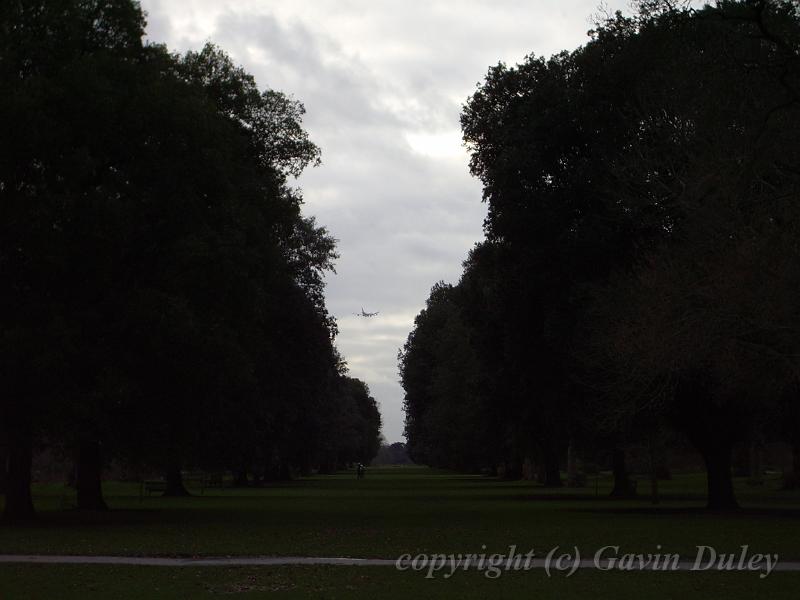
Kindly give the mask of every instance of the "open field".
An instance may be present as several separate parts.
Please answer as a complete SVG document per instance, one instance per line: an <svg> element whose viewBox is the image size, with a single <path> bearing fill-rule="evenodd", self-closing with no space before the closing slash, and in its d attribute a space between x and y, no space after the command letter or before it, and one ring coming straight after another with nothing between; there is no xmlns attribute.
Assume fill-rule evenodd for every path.
<svg viewBox="0 0 800 600"><path fill-rule="evenodd" d="M0 527L0 553L145 555L149 556L238 555L346 556L394 558L405 552L475 552L485 544L490 551L505 551L509 545L540 550L554 546L576 546L587 552L612 543L631 551L653 551L657 543L669 552L689 553L698 544L708 544L722 551L737 550L743 544L765 552L776 552L786 559L800 559L800 492L780 492L777 478L756 489L737 479L737 490L743 509L740 514L708 514L704 509L704 475L678 475L671 481L661 482L662 504L653 507L645 496L632 502L607 499L611 478L600 478L596 496L593 479L584 489L546 489L527 482L506 482L417 468L371 470L365 480L357 482L352 474L315 477L261 489L220 489L189 498L162 498L155 496L139 501L137 484L108 483L105 490L110 512L94 514L59 508L71 502L59 485L35 488L39 520L33 524Z"/></svg>
<svg viewBox="0 0 800 600"><path fill-rule="evenodd" d="M138 600L144 598L265 597L283 599L394 599L411 598L496 599L541 598L545 599L598 598L619 600L690 599L729 600L767 598L779 600L797 598L800 574L774 574L764 581L751 574L734 573L712 574L688 573L600 573L593 571L580 571L568 579L561 577L547 578L542 571L506 574L497 579L489 579L476 572L461 573L450 579L426 579L418 573L400 573L390 567L304 567L173 569L161 567L91 567L58 565L54 566L7 566L0 569L0 598L32 600L106 598Z"/></svg>
<svg viewBox="0 0 800 600"><path fill-rule="evenodd" d="M624 501L606 499L611 480L605 475L582 489L548 490L527 482L506 482L417 468L371 469L366 479L358 482L351 473L311 478L262 489L231 489L207 491L205 495L179 499L152 497L139 501L137 484L110 483L104 488L112 511L93 515L60 508L72 500L59 485L36 487L39 520L31 524L0 527L0 554L96 554L142 556L205 556L250 555L396 558L405 553L507 553L510 545L544 556L552 547L577 548L586 559L602 546L619 545L622 552L671 552L693 559L697 545L710 545L720 552L739 552L743 544L752 552L777 553L783 561L800 559L800 493L779 491L777 478L756 489L737 479L737 490L743 509L739 514L710 514L703 510L704 476L677 474L672 481L661 482L662 504L653 507L647 498ZM0 567L0 598L76 596L87 587L99 597L182 597L198 593L273 592L279 597L387 597L387 585L400 597L413 594L420 597L517 597L539 593L547 597L585 596L593 586L603 585L605 597L790 597L800 585L800 574L776 573L765 579L750 573L607 573L580 570L567 580L561 574L548 579L542 570L506 574L493 581L480 572L457 573L452 579L425 579L423 573L399 572L390 567L334 567L184 568L56 565L7 565Z"/></svg>

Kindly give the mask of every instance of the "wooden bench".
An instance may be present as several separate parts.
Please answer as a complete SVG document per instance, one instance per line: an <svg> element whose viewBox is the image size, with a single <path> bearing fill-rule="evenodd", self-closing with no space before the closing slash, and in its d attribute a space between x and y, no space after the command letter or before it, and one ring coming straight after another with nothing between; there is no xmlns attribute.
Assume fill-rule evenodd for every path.
<svg viewBox="0 0 800 600"><path fill-rule="evenodd" d="M200 487L201 494L203 494L207 488L213 488L224 489L225 485L225 480L224 473L218 472L208 474L201 472L184 472L182 476L183 485L187 486ZM165 492L167 487L167 482L162 479L158 480L142 480L140 488L140 501L146 496L150 496L155 492Z"/></svg>
<svg viewBox="0 0 800 600"><path fill-rule="evenodd" d="M140 502L144 497L145 493L149 496L154 492L165 492L167 488L167 482L164 480L145 480L141 482L140 495Z"/></svg>
<svg viewBox="0 0 800 600"><path fill-rule="evenodd" d="M206 476L203 482L203 492L205 488L224 488L224 475L221 473L211 473Z"/></svg>
<svg viewBox="0 0 800 600"><path fill-rule="evenodd" d="M199 487L202 495L207 488L216 488L223 489L225 486L224 473L218 472L207 473L195 471L196 472L185 472L183 475L183 482L186 487Z"/></svg>

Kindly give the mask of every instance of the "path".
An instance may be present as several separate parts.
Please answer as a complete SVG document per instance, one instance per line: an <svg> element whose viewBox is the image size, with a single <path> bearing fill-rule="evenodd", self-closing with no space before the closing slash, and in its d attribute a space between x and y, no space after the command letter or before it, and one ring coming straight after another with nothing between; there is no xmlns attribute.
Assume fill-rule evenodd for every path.
<svg viewBox="0 0 800 600"><path fill-rule="evenodd" d="M259 556L175 558L169 557L99 556L77 555L18 555L0 555L0 564L58 564L103 565L163 566L178 567L255 566L336 565L341 566L370 566L395 567L398 559L377 559L334 557L281 557ZM779 561L774 567L774 571L791 572L800 572L800 561ZM680 561L674 570L707 572L701 569L693 569L693 561ZM546 560L540 558L530 561L530 569L544 569L548 566ZM576 568L587 569L598 569L593 560L583 559ZM635 567L633 570L661 571L661 569ZM404 564L405 570L413 570L408 559ZM428 566L418 570L426 571Z"/></svg>

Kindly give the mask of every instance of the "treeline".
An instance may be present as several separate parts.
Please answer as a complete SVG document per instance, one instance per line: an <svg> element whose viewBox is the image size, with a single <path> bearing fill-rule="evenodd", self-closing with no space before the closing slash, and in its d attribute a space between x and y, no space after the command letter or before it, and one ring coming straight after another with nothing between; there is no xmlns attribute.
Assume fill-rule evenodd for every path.
<svg viewBox="0 0 800 600"><path fill-rule="evenodd" d="M654 474L673 435L684 437L701 453L708 471L708 506L716 508L736 507L731 475L731 453L735 446L781 439L795 447L795 474L800 470L800 184L800 19L795 1L725 1L699 9L660 0L641 0L634 16L613 15L599 23L585 46L547 58L530 56L516 67L494 66L463 108L462 126L472 173L481 179L488 208L484 241L471 252L458 285L436 284L400 355L409 449L414 462L471 470L498 468L518 477L526 460L538 465L542 482L556 487L568 452L614 468L617 493L626 493L625 450L633 445L650 449Z"/></svg>
<svg viewBox="0 0 800 600"><path fill-rule="evenodd" d="M408 454L406 444L400 442L396 442L391 444L382 444L377 454L372 461L372 466L379 466L390 465L394 466L401 465L409 465L413 464Z"/></svg>
<svg viewBox="0 0 800 600"><path fill-rule="evenodd" d="M103 464L111 459L164 474L169 494L182 494L181 469L233 470L242 481L250 474L267 481L317 469L328 472L351 461L369 462L379 448L380 415L365 383L350 377L334 345L336 324L325 308L323 274L334 267L335 239L301 211L302 197L288 182L321 155L301 125L303 105L278 91L259 91L253 78L214 45L179 57L162 46L143 43L145 21L138 3L128 0L14 0L0 5L0 250L0 381L0 446L6 517L31 517L31 457L42 443L76 458L78 508L105 508L100 485Z"/></svg>

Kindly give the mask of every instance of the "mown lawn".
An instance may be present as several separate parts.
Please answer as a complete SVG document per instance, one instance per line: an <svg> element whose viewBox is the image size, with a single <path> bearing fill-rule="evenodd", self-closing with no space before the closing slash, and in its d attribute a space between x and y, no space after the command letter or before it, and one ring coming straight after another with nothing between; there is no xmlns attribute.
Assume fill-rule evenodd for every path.
<svg viewBox="0 0 800 600"><path fill-rule="evenodd" d="M704 476L681 475L661 484L661 503L654 507L646 497L626 502L607 499L611 481L606 474L582 489L548 490L527 482L508 482L418 468L370 469L366 479L358 482L352 473L310 478L262 489L226 489L182 499L150 498L140 501L136 484L110 483L104 488L112 510L97 515L67 509L73 499L60 485L35 488L39 520L28 525L0 525L0 553L145 555L150 556L213 556L236 555L335 556L395 558L405 553L507 552L510 545L544 556L551 547L577 548L586 559L602 546L619 545L622 552L672 552L692 559L699 544L734 553L747 544L751 552L778 553L782 560L800 559L800 493L780 491L777 478L758 488L737 480L737 490L744 510L736 514L711 514L704 510ZM606 598L721 598L795 597L800 586L800 574L774 573L764 580L751 573L608 573L580 571L566 581L562 575L548 579L543 572L509 573L494 581L477 572L461 573L451 579L426 579L419 573L399 572L390 567L165 568L161 567L7 565L0 567L0 598L137 597L187 597L197 595L270 593L286 598L452 597L456 598L585 597L598 585Z"/></svg>
<svg viewBox="0 0 800 600"><path fill-rule="evenodd" d="M476 552L485 544L489 552L503 552L513 543L520 549L541 551L556 546L576 546L584 553L612 543L630 551L653 551L658 543L667 552L693 553L697 544L712 545L721 551L736 550L745 543L754 551L778 553L785 558L800 559L800 493L780 491L777 479L755 489L737 480L738 493L744 509L738 514L708 514L703 508L704 477L700 475L682 475L661 484L662 503L653 507L647 498L631 501L608 500L609 477L601 477L596 494L593 480L586 489L548 490L527 482L503 482L477 476L465 476L419 468L371 470L365 480L358 482L352 474L316 477L263 489L225 489L183 499L147 498L140 503L136 484L108 484L105 491L112 511L94 515L60 507L72 502L59 485L36 488L39 517L36 523L12 526L0 524L0 553L152 555L287 555L375 557L394 558L405 552Z"/></svg>
<svg viewBox="0 0 800 600"><path fill-rule="evenodd" d="M291 599L342 599L385 600L410 598L429 599L500 599L535 598L567 600L573 599L646 600L668 599L749 600L764 598L772 600L795 600L800 586L800 574L775 573L764 580L753 574L733 573L601 573L594 571L579 571L569 578L557 576L549 578L541 571L510 573L496 579L489 579L476 572L460 573L450 579L427 579L419 573L399 572L390 567L291 567L189 568L55 565L51 566L0 566L0 598L34 600L102 599L127 600L170 598L198 598L231 597Z"/></svg>

